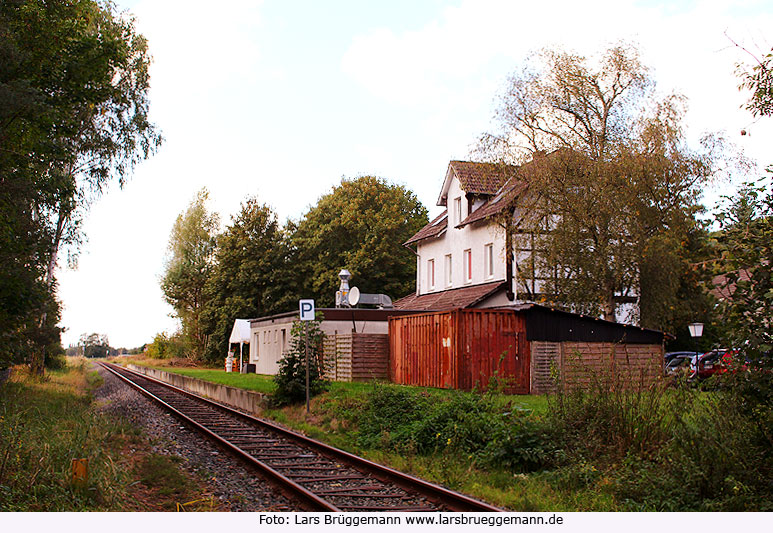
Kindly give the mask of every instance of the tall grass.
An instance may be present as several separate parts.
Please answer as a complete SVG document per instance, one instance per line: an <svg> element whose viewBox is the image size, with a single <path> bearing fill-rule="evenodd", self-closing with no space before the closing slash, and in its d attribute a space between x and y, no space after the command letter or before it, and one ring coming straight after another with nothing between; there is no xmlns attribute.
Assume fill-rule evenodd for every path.
<svg viewBox="0 0 773 533"><path fill-rule="evenodd" d="M118 508L122 494L119 481L125 477L109 452L110 442L128 429L91 409L90 391L99 379L88 372L81 361L74 370L53 372L44 380L34 379L18 368L13 379L0 388L0 511L45 511L106 510ZM71 484L71 462L79 458L86 458L89 462L88 482L81 487Z"/></svg>

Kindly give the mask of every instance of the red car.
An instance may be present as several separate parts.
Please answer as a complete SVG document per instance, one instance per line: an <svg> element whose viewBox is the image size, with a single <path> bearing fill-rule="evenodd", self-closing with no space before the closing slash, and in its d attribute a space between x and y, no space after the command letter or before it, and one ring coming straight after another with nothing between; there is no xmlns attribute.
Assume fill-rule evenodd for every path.
<svg viewBox="0 0 773 533"><path fill-rule="evenodd" d="M732 370L736 370L735 357L738 351L731 349L715 349L700 356L698 367L698 375L699 379L705 379L716 374L721 374Z"/></svg>

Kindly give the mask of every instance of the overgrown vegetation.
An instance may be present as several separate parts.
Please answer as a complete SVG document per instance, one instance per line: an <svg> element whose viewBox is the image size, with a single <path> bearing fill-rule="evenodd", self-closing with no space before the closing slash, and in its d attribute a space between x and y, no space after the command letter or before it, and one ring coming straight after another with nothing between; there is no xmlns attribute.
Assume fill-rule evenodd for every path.
<svg viewBox="0 0 773 533"><path fill-rule="evenodd" d="M546 398L505 396L495 391L482 392L438 391L384 384L331 384L330 392L315 400L310 418L298 407L269 413L317 438L327 439L334 444L511 509L523 510L725 511L770 510L773 505L773 489L768 481L773 477L773 400L770 374L746 372L715 379L714 391L668 386L664 383L647 386L598 379L586 388Z"/></svg>
<svg viewBox="0 0 773 533"><path fill-rule="evenodd" d="M83 511L178 510L178 503L188 509L214 510L215 504L201 489L202 482L181 471L175 459L153 453L139 431L95 408L91 392L102 382L97 373L88 369L85 359L71 360L68 368L49 372L45 379L34 378L24 369L17 367L11 380L0 386L0 511ZM80 486L71 482L72 459L88 459L88 475L85 484Z"/></svg>

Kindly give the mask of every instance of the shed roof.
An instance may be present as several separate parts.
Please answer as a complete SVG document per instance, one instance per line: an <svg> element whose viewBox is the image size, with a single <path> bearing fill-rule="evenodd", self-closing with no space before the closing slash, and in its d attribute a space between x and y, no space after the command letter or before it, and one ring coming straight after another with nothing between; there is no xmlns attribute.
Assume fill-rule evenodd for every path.
<svg viewBox="0 0 773 533"><path fill-rule="evenodd" d="M548 307L534 303L527 303L509 307L517 312L522 313L526 316L527 337L528 341L540 341L561 342L565 341L606 342L641 344L659 344L663 342L667 334L661 331L644 328L628 324L619 323L562 310Z"/></svg>
<svg viewBox="0 0 773 533"><path fill-rule="evenodd" d="M316 308L317 312L322 314L325 321L349 321L353 320L375 322L386 322L391 316L401 316L411 314L417 314L417 311L393 308L391 309L379 309L350 307L348 308ZM283 323L292 322L299 319L299 311L295 310L248 320L249 326L259 327L273 323Z"/></svg>

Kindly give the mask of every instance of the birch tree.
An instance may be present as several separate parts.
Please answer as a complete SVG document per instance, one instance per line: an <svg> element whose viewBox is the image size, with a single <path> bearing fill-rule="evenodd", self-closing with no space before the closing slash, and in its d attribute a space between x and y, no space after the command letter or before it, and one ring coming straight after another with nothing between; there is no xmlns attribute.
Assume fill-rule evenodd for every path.
<svg viewBox="0 0 773 533"><path fill-rule="evenodd" d="M75 255L83 237L79 224L88 206L112 180L122 185L138 162L152 154L162 139L148 117L149 55L145 38L136 32L131 17L118 14L111 3L89 0L50 2L39 0L6 0L0 4L0 179L3 185L0 191L3 230L0 234L4 270L12 272L0 279L2 303L10 311L0 327L3 351L13 345L14 358L25 352L34 370L42 371L43 352L27 341L38 334L58 333L55 270L63 248ZM49 333L34 333L35 329L46 329Z"/></svg>
<svg viewBox="0 0 773 533"><path fill-rule="evenodd" d="M682 121L686 102L679 94L658 98L649 69L641 63L637 49L620 43L597 57L589 58L559 50L544 50L531 57L526 67L512 76L500 97L496 117L498 130L482 137L478 153L487 159L520 165L520 178L528 184L529 193L519 198L522 215L507 219L518 247L518 239L531 241L537 273L544 280L541 300L614 321L620 305L627 301L636 302L645 294L653 296L652 288L679 276L686 263L679 243L693 230L701 189L715 172L714 150L722 146L718 139L707 139L705 151L695 152L686 145ZM640 316L642 323L655 326L661 318ZM671 268L644 268L650 260ZM653 280L642 277L643 272L653 274Z"/></svg>
<svg viewBox="0 0 773 533"><path fill-rule="evenodd" d="M161 284L165 299L173 308L182 325L182 333L188 344L188 357L192 360L200 360L207 345L208 337L202 325L202 312L208 299L204 289L210 277L214 264L217 234L219 229L219 216L215 213L210 213L207 208L208 194L207 189L201 189L186 210L177 217L170 235L165 271Z"/></svg>

